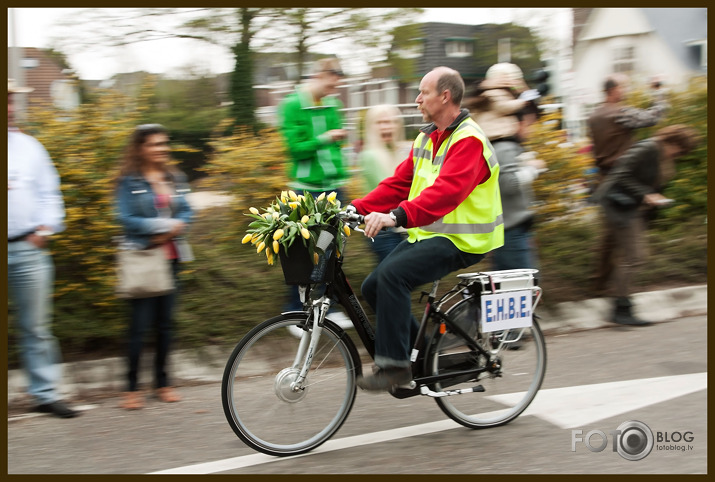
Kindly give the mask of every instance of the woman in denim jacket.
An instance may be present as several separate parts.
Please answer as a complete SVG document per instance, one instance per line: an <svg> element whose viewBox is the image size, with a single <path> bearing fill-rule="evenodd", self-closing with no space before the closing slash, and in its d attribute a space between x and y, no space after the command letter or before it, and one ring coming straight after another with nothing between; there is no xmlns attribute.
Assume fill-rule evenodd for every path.
<svg viewBox="0 0 715 482"><path fill-rule="evenodd" d="M124 229L126 243L140 249L160 245L165 247L167 258L171 261L175 277L179 261L190 261L190 250L181 236L186 230L192 218L192 211L185 196L189 191L185 175L169 164L170 152L168 132L163 126L156 124L139 125L132 134L125 151L117 189L118 218ZM144 399L138 387L139 362L145 333L153 324L157 335L157 342L154 369L156 397L163 402L177 402L181 397L169 386L166 368L171 336L176 291L167 295L130 300L131 314L129 333L129 355L128 389L120 406L126 409L138 409L144 407Z"/></svg>

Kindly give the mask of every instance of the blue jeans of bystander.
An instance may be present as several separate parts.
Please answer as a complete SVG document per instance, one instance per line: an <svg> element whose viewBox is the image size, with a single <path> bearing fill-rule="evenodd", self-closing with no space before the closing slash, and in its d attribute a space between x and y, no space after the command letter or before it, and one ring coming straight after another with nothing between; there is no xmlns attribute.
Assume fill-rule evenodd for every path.
<svg viewBox="0 0 715 482"><path fill-rule="evenodd" d="M22 361L29 377L28 393L34 397L39 405L51 403L58 400L57 387L61 377L60 356L59 345L51 330L52 296L52 289L54 281L54 265L48 250L39 249L26 240L8 243L8 274L9 294L17 310L18 342L20 347Z"/></svg>
<svg viewBox="0 0 715 482"><path fill-rule="evenodd" d="M138 387L138 377L141 354L144 343L145 334L152 328L156 335L154 366L154 380L155 388L161 388L169 385L166 367L172 335L174 310L177 296L177 290L166 295L162 296L129 300L131 309L131 317L129 329L129 352L128 391L136 391ZM176 285L178 290L176 275L178 270L178 262L173 260L173 271Z"/></svg>
<svg viewBox="0 0 715 482"><path fill-rule="evenodd" d="M496 250L492 251L492 262L494 270L521 269L537 269L537 257L532 245L532 236L530 228L526 224L522 224L505 230L504 235L504 245Z"/></svg>

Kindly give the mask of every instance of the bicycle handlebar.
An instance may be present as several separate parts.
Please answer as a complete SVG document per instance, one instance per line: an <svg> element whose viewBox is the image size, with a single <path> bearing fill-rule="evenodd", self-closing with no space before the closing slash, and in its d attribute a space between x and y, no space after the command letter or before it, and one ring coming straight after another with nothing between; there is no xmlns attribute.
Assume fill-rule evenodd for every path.
<svg viewBox="0 0 715 482"><path fill-rule="evenodd" d="M340 211L338 215L350 228L354 230L358 226L364 223L364 216L357 213L358 212L346 211Z"/></svg>

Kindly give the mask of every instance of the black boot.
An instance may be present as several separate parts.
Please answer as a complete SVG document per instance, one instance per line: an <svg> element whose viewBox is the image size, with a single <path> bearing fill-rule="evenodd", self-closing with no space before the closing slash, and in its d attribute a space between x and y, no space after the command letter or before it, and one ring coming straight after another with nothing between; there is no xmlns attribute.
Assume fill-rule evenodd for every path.
<svg viewBox="0 0 715 482"><path fill-rule="evenodd" d="M618 297L615 302L615 308L613 317L610 321L618 324L634 326L645 326L653 323L646 321L636 318L631 312L632 304L629 298L625 297Z"/></svg>

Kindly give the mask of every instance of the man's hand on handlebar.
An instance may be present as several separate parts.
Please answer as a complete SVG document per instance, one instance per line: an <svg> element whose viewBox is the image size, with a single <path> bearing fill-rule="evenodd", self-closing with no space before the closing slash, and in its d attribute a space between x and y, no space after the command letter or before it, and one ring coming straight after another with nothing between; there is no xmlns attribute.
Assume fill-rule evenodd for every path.
<svg viewBox="0 0 715 482"><path fill-rule="evenodd" d="M373 212L365 216L365 225L364 232L367 237L374 238L383 228L395 227L395 221L389 214Z"/></svg>

